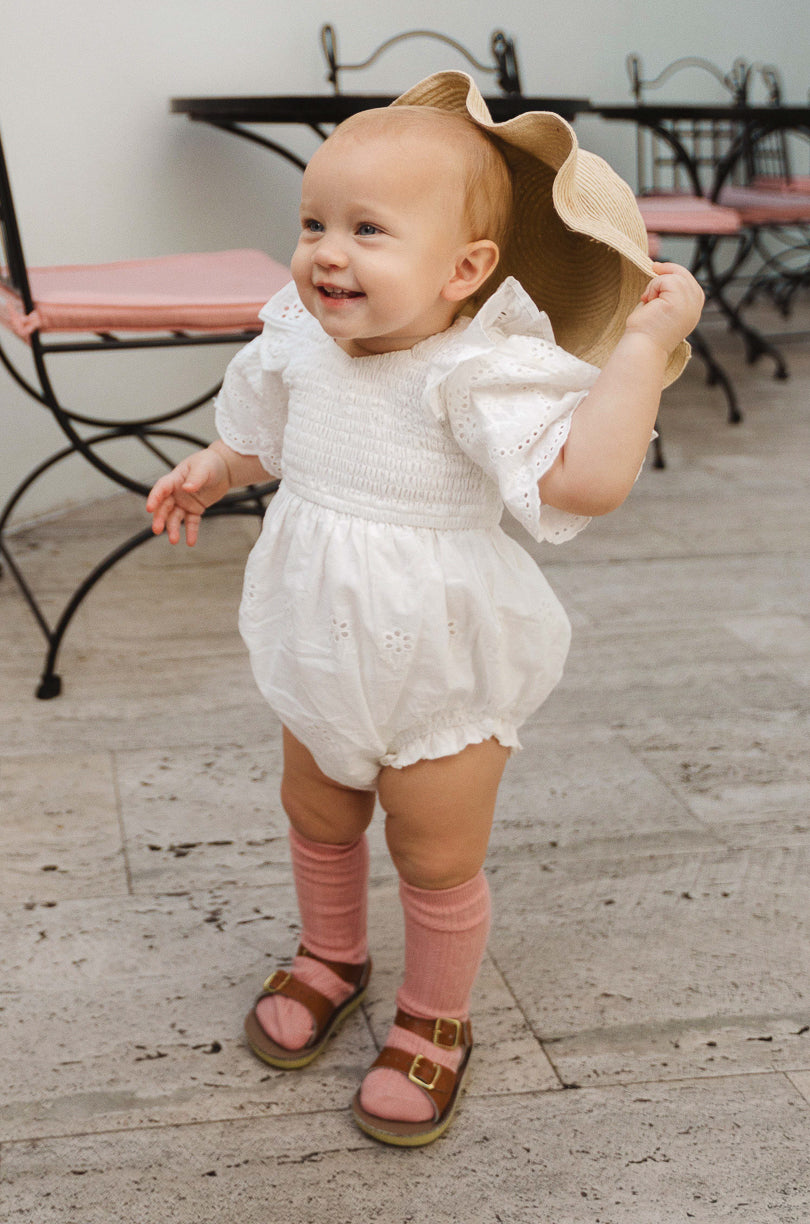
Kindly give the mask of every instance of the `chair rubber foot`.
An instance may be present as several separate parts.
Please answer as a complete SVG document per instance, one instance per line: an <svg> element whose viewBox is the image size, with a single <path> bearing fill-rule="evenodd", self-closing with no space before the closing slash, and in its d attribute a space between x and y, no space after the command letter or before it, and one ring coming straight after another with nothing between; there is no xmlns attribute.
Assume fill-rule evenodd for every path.
<svg viewBox="0 0 810 1224"><path fill-rule="evenodd" d="M46 700L54 698L60 695L62 684L60 676L53 674L43 676L37 689L36 693L36 697L42 700Z"/></svg>

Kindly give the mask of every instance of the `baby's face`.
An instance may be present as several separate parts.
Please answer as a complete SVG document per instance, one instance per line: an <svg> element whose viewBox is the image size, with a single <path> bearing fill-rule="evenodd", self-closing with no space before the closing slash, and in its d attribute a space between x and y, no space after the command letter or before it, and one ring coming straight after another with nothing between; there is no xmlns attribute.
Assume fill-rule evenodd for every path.
<svg viewBox="0 0 810 1224"><path fill-rule="evenodd" d="M462 180L441 142L423 133L335 136L316 152L303 177L300 236L291 268L303 304L347 353L358 356L409 348L424 338L448 328L458 307L442 294L467 243Z"/></svg>

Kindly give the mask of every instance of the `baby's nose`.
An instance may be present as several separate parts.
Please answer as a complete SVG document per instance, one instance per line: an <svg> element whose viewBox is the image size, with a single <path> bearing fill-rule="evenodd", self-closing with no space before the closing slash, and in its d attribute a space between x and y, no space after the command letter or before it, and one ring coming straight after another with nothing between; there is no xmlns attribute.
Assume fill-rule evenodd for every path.
<svg viewBox="0 0 810 1224"><path fill-rule="evenodd" d="M317 245L315 256L316 261L320 266L331 267L345 267L348 261L348 257L343 245L336 236L325 235Z"/></svg>

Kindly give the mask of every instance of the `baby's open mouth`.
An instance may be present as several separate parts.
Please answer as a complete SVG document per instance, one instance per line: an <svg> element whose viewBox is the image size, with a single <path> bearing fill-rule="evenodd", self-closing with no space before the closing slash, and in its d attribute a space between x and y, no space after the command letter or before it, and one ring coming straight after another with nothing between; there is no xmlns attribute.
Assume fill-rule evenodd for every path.
<svg viewBox="0 0 810 1224"><path fill-rule="evenodd" d="M321 295L331 299L356 298L364 296L361 292L337 288L325 285L317 285L318 291Z"/></svg>

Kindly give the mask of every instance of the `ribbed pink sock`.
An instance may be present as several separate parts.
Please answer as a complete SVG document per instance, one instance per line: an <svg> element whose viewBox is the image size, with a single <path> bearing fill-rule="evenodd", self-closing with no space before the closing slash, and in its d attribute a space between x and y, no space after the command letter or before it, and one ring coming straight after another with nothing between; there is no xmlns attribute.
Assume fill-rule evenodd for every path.
<svg viewBox="0 0 810 1224"><path fill-rule="evenodd" d="M469 1000L486 946L490 927L491 907L488 884L482 871L467 883L445 890L422 890L401 881L400 891L405 917L405 980L397 996L397 1006L413 1015L428 1019L444 1017L466 1020L469 1016ZM367 1112L389 1120L425 1122L434 1116L431 1103L420 1089L397 1070L380 1068L369 1071L361 1087L360 1103ZM464 1052L442 1049L406 1030L393 1026L385 1043L415 1055L420 1054L455 1071Z"/></svg>
<svg viewBox="0 0 810 1224"><path fill-rule="evenodd" d="M301 942L313 954L336 962L363 963L367 957L367 897L369 854L365 835L350 846L311 842L290 828L290 837L293 871L302 925ZM275 1041L287 1049L301 1049L313 1034L313 1019L307 1008L292 999L269 995L257 1004L256 1015L263 1029ZM352 987L313 958L295 956L292 967L293 974L338 1005L352 993Z"/></svg>

